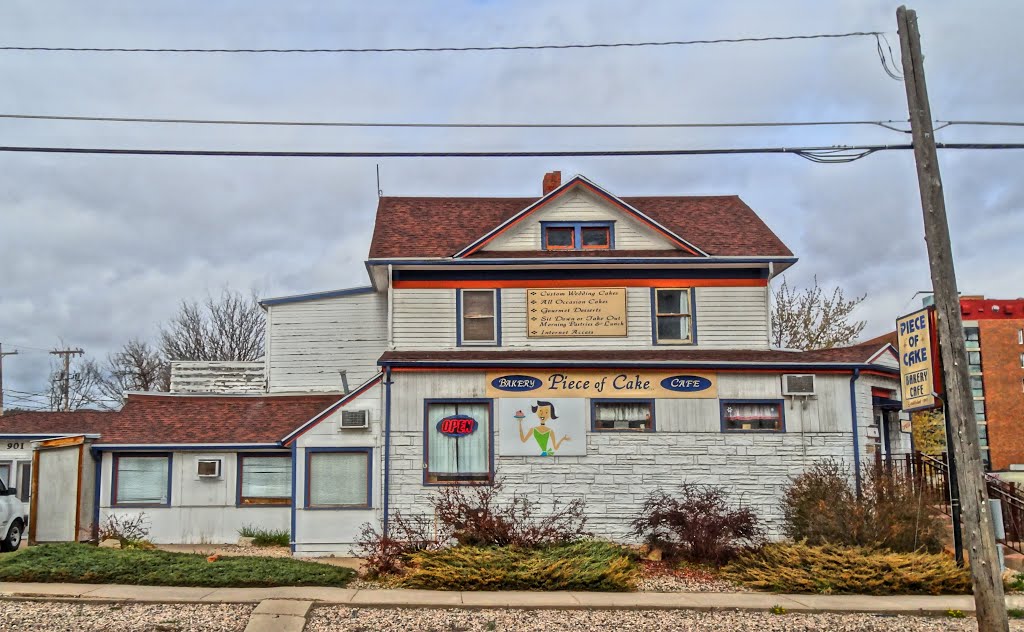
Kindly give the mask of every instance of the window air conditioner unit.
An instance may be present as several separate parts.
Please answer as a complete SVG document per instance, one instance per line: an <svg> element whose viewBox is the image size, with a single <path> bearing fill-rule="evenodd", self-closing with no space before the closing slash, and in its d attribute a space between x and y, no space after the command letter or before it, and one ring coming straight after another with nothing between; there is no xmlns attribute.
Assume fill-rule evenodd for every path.
<svg viewBox="0 0 1024 632"><path fill-rule="evenodd" d="M359 429L368 429L369 415L369 410L346 410L342 412L339 427L339 431Z"/></svg>
<svg viewBox="0 0 1024 632"><path fill-rule="evenodd" d="M204 478L212 479L221 477L221 459L197 459L197 475L200 479Z"/></svg>
<svg viewBox="0 0 1024 632"><path fill-rule="evenodd" d="M812 374L784 374L782 377L782 390L784 396L811 396L815 395L815 376Z"/></svg>

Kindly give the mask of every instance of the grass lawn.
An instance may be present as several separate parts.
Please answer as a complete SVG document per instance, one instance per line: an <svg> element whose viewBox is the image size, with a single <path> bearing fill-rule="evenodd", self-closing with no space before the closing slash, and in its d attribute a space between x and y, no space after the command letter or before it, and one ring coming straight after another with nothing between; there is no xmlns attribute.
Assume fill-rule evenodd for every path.
<svg viewBox="0 0 1024 632"><path fill-rule="evenodd" d="M91 545L70 543L34 546L0 556L0 581L35 582L107 583L141 585L216 587L345 586L356 576L352 569L286 558L248 557L222 557L214 562L208 562L205 556L156 550L132 550L102 549Z"/></svg>

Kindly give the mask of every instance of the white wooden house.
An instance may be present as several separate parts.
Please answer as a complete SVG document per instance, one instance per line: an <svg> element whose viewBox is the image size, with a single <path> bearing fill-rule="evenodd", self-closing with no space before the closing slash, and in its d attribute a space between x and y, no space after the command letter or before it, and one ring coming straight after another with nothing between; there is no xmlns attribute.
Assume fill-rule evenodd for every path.
<svg viewBox="0 0 1024 632"><path fill-rule="evenodd" d="M501 478L508 493L519 492L545 506L582 497L595 533L620 539L647 493L687 481L721 485L758 512L777 533L781 490L790 478L820 458L833 457L851 463L911 449L898 421L898 369L894 350L887 342L802 352L770 348L769 282L797 258L738 196L621 198L578 175L563 184L548 173L541 198L380 198L368 261L368 286L263 300L268 317L263 395L171 393L160 400L176 424L160 446L137 434L131 441L101 437L92 449L102 457L100 514L134 510L110 496L127 476L158 500L145 510L162 524L158 541L231 541L240 523L257 517L250 505L265 507L259 522L290 529L296 555L346 554L365 521L385 530L392 513L429 513L429 496L441 485L487 485ZM213 524L188 499L211 482L201 477L203 456L219 455L224 489L204 496L199 504L230 517ZM187 422L216 426L219 405L258 402L222 423L215 442L206 447ZM260 423L260 407L290 400L309 414L279 415L257 437L241 430ZM139 459L162 450L168 472ZM257 458L247 470L241 460L273 454L280 469ZM259 494L271 495L277 506L268 509Z"/></svg>

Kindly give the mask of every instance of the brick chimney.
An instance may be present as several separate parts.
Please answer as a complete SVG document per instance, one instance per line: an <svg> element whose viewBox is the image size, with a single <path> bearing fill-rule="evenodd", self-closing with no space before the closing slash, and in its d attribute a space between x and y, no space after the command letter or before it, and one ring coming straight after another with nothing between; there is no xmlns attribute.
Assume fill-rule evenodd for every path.
<svg viewBox="0 0 1024 632"><path fill-rule="evenodd" d="M553 171L545 174L542 183L542 195L547 195L554 190L561 186L561 171Z"/></svg>

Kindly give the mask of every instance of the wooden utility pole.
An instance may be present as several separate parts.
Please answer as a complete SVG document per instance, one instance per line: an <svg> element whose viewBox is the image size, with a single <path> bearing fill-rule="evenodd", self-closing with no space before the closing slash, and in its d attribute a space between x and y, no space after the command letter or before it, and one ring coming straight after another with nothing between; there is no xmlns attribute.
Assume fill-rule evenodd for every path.
<svg viewBox="0 0 1024 632"><path fill-rule="evenodd" d="M3 363L4 357L8 356L17 355L19 351L5 352L2 351L2 343L0 343L0 416L2 416L4 411L4 403L3 380Z"/></svg>
<svg viewBox="0 0 1024 632"><path fill-rule="evenodd" d="M940 349L944 373L946 411L953 431L951 460L956 461L963 521L974 593L979 632L1004 632L1008 630L1008 621L995 537L988 501L969 380L966 348L944 199L925 78L916 12L901 5L897 11L903 70L924 220L925 232L936 310Z"/></svg>
<svg viewBox="0 0 1024 632"><path fill-rule="evenodd" d="M62 401L61 410L67 413L70 409L70 360L73 355L80 355L84 354L83 349L74 349L54 350L49 353L53 355L58 355L63 357L62 392Z"/></svg>

